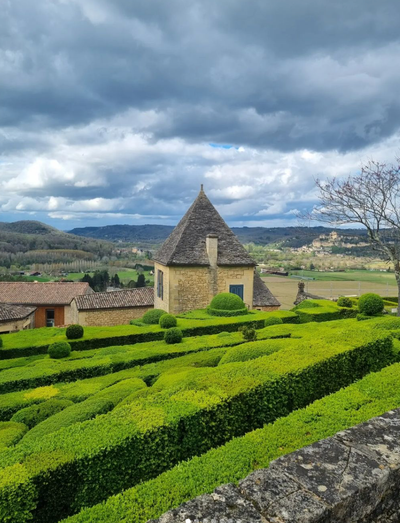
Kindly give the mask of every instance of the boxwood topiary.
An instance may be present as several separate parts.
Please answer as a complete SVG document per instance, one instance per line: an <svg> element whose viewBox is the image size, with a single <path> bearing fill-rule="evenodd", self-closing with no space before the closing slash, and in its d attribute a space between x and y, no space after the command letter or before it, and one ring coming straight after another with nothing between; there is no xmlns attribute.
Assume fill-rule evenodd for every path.
<svg viewBox="0 0 400 523"><path fill-rule="evenodd" d="M341 296L343 297L339 297L337 301L337 305L340 307L343 307L352 308L353 304L351 299L348 297Z"/></svg>
<svg viewBox="0 0 400 523"><path fill-rule="evenodd" d="M0 338L0 348L3 347L3 341L1 337Z"/></svg>
<svg viewBox="0 0 400 523"><path fill-rule="evenodd" d="M51 358L56 359L64 358L69 356L71 352L71 347L69 343L61 341L62 342L56 342L49 345L48 349L48 353Z"/></svg>
<svg viewBox="0 0 400 523"><path fill-rule="evenodd" d="M50 399L39 404L35 404L24 408L15 413L11 419L11 421L22 423L24 423L30 430L35 426L51 416L74 404L71 400L67 400Z"/></svg>
<svg viewBox="0 0 400 523"><path fill-rule="evenodd" d="M365 315L367 314L359 313L356 317L357 321L363 321L371 319L371 316Z"/></svg>
<svg viewBox="0 0 400 523"><path fill-rule="evenodd" d="M169 329L165 332L164 339L167 344L173 344L180 343L182 340L183 336L182 331L178 328L174 327Z"/></svg>
<svg viewBox="0 0 400 523"><path fill-rule="evenodd" d="M82 326L78 324L74 324L69 326L68 326L66 330L66 336L67 338L72 340L82 338L84 333L84 330Z"/></svg>
<svg viewBox="0 0 400 523"><path fill-rule="evenodd" d="M248 313L247 309L243 301L240 297L235 294L231 293L220 293L215 296L212 300L207 310L208 313L215 316L224 316L228 317L242 315Z"/></svg>
<svg viewBox="0 0 400 523"><path fill-rule="evenodd" d="M264 326L266 327L274 325L283 324L283 323L282 319L277 317L272 316L267 318L266 318L264 322Z"/></svg>
<svg viewBox="0 0 400 523"><path fill-rule="evenodd" d="M234 311L244 309L245 305L242 299L238 295L231 293L222 293L215 295L210 304L211 308L219 310L230 310Z"/></svg>
<svg viewBox="0 0 400 523"><path fill-rule="evenodd" d="M384 307L384 303L382 298L378 295L373 293L367 293L360 296L358 302L358 306L359 312L366 315L371 316L379 314L383 311Z"/></svg>
<svg viewBox="0 0 400 523"><path fill-rule="evenodd" d="M157 309L151 309L144 314L142 318L142 322L149 325L152 324L158 324L160 319L163 315L167 314L165 310Z"/></svg>
<svg viewBox="0 0 400 523"><path fill-rule="evenodd" d="M168 329L174 327L176 327L177 323L177 321L176 317L170 314L163 314L160 318L159 323L160 327L164 329Z"/></svg>

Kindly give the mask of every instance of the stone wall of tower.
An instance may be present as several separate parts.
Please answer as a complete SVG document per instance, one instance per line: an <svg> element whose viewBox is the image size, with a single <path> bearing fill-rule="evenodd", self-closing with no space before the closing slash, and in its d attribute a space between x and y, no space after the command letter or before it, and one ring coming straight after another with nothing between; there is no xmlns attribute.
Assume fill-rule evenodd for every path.
<svg viewBox="0 0 400 523"><path fill-rule="evenodd" d="M230 285L242 284L244 288L244 301L248 307L252 309L253 297L253 283L254 271L252 267L218 267L214 268L208 267L174 266L168 267L155 263L155 298L154 307L165 310L172 314L174 314L207 307L215 294L223 292L229 292ZM159 275L158 270L163 271L163 300L157 295L157 279Z"/></svg>

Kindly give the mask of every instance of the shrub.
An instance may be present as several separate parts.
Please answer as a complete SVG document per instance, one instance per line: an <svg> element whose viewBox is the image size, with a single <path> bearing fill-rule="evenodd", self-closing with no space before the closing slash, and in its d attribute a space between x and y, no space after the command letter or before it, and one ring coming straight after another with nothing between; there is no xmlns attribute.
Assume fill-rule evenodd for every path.
<svg viewBox="0 0 400 523"><path fill-rule="evenodd" d="M227 337L231 335L231 333L226 331L223 331L218 334L216 335L219 337Z"/></svg>
<svg viewBox="0 0 400 523"><path fill-rule="evenodd" d="M0 422L0 451L9 446L13 445L18 442L27 431L28 430L27 426L21 423L14 422L10 421L11 422Z"/></svg>
<svg viewBox="0 0 400 523"><path fill-rule="evenodd" d="M283 324L282 318L270 316L272 317L265 318L264 325L266 327L274 325Z"/></svg>
<svg viewBox="0 0 400 523"><path fill-rule="evenodd" d="M141 327L147 325L144 322L139 319L133 319L129 321L130 325L133 325Z"/></svg>
<svg viewBox="0 0 400 523"><path fill-rule="evenodd" d="M3 341L1 337L0 338L0 348L3 347Z"/></svg>
<svg viewBox="0 0 400 523"><path fill-rule="evenodd" d="M240 297L235 294L231 293L222 293L215 295L209 306L213 309L220 310L228 311L226 310L235 311L242 310L245 306L244 302Z"/></svg>
<svg viewBox="0 0 400 523"><path fill-rule="evenodd" d="M371 316L369 316L365 314L359 313L356 317L357 321L363 321L371 319Z"/></svg>
<svg viewBox="0 0 400 523"><path fill-rule="evenodd" d="M316 301L307 299L301 302L295 307L294 306L294 310L300 309L304 309L315 308L321 307L320 303L319 303Z"/></svg>
<svg viewBox="0 0 400 523"><path fill-rule="evenodd" d="M275 353L284 348L287 348L296 344L298 340L277 339L279 340L262 340L254 342L242 344L228 349L226 353L222 357L218 365L223 365L228 363L243 362L255 359Z"/></svg>
<svg viewBox="0 0 400 523"><path fill-rule="evenodd" d="M157 324L158 324L160 319L163 315L167 314L166 311L159 309L151 309L144 314L142 318L142 322L148 325Z"/></svg>
<svg viewBox="0 0 400 523"><path fill-rule="evenodd" d="M22 423L26 425L30 430L32 428L46 419L61 411L65 408L73 405L73 402L69 400L63 400L51 399L41 403L32 405L22 409L15 413L11 419L11 421Z"/></svg>
<svg viewBox="0 0 400 523"><path fill-rule="evenodd" d="M242 327L238 329L242 334L244 340L248 342L251 342L256 341L257 337L257 333L255 328L251 325L247 326L247 325Z"/></svg>
<svg viewBox="0 0 400 523"><path fill-rule="evenodd" d="M183 336L182 331L178 328L174 327L169 329L165 332L164 339L167 344L173 344L180 343L182 340Z"/></svg>
<svg viewBox="0 0 400 523"><path fill-rule="evenodd" d="M383 311L384 307L383 299L379 295L372 293L368 293L361 295L358 301L358 306L359 312L365 314L369 316L377 315Z"/></svg>
<svg viewBox="0 0 400 523"><path fill-rule="evenodd" d="M170 314L163 314L160 318L159 323L160 327L164 329L168 329L174 327L176 327L177 323L177 321L176 317Z"/></svg>
<svg viewBox="0 0 400 523"><path fill-rule="evenodd" d="M393 365L376 374L371 374L354 384L309 405L241 437L235 438L224 445L182 463L152 479L141 483L118 495L110 497L106 502L86 509L69 519L67 523L102 523L122 521L143 522L157 518L162 514L190 499L211 491L223 483L237 483L256 469L268 467L271 461L296 450L377 416L398 406L400 401L398 382L400 378L400 365Z"/></svg>
<svg viewBox="0 0 400 523"><path fill-rule="evenodd" d="M42 521L57 521L84 506L92 505L119 491L156 475L179 462L224 444L227 440L241 435L287 414L362 377L369 372L380 369L393 361L392 341L391 337L354 328L350 331L337 329L327 339L305 342L266 358L260 358L241 365L230 364L212 369L201 369L178 386L146 397L120 408L83 425L65 428L62 433L50 435L23 446L11 455L0 457L0 461L10 467L15 463L21 463L29 472L29 480L35 487ZM0 498L5 512L15 498L14 490L9 495L2 483L0 487ZM31 466L36 460L44 460L35 469ZM340 337L345 337L347 343L344 347Z"/></svg>
<svg viewBox="0 0 400 523"><path fill-rule="evenodd" d="M78 339L83 337L84 331L83 327L82 326L77 324L73 324L73 325L68 326L66 330L66 337L69 339L73 340Z"/></svg>
<svg viewBox="0 0 400 523"><path fill-rule="evenodd" d="M353 305L352 301L350 298L341 296L343 297L339 297L337 301L337 305L340 307L344 307L351 308Z"/></svg>
<svg viewBox="0 0 400 523"><path fill-rule="evenodd" d="M49 345L48 349L48 353L51 358L55 359L59 359L64 358L69 356L71 352L71 347L69 343L67 342L56 342L54 343Z"/></svg>

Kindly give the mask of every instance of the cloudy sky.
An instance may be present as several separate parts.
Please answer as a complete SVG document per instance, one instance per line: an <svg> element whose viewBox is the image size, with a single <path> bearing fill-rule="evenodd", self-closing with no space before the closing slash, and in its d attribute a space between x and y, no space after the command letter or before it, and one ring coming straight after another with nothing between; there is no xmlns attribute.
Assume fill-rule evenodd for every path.
<svg viewBox="0 0 400 523"><path fill-rule="evenodd" d="M356 173L362 163L371 159L393 161L400 151L400 5L398 0L189 0L0 0L0 221L37 219L66 230L77 226L113 224L176 223L204 183L205 191L230 225L267 226L296 225L296 211L312 206L317 200L313 179Z"/></svg>

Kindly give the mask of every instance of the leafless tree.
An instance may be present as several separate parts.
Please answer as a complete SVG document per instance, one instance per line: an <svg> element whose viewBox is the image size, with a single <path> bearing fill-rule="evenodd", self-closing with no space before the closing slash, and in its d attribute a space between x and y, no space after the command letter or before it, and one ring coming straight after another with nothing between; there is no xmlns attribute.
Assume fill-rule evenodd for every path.
<svg viewBox="0 0 400 523"><path fill-rule="evenodd" d="M370 161L362 166L360 174L348 176L345 180L334 178L327 181L315 180L320 192L320 203L313 211L313 218L323 222L337 225L350 224L358 224L364 226L367 232L369 243L385 260L393 265L398 288L398 295L400 295L400 157L395 165ZM400 307L398 307L398 314L400 317Z"/></svg>

